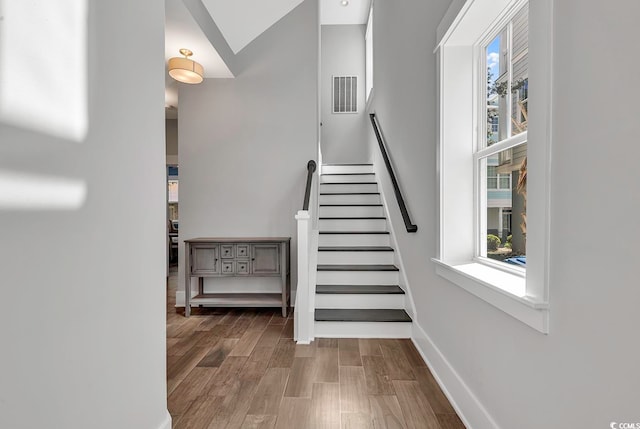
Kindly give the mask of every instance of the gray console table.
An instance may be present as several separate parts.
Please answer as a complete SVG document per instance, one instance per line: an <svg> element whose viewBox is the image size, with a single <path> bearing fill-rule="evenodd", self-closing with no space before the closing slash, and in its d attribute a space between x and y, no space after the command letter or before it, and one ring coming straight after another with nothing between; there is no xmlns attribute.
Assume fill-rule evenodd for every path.
<svg viewBox="0 0 640 429"><path fill-rule="evenodd" d="M192 306L204 305L226 307L282 307L282 316L286 317L290 299L290 237L254 237L252 238L197 238L185 240L185 317L189 317ZM205 293L203 289L204 277L228 277L231 276L256 277L281 277L281 293ZM191 296L191 277L198 277L198 294Z"/></svg>

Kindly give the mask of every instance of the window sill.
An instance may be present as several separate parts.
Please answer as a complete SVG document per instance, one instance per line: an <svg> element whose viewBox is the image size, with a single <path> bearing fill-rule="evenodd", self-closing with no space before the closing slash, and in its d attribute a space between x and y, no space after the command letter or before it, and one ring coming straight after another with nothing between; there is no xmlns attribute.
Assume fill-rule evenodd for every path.
<svg viewBox="0 0 640 429"><path fill-rule="evenodd" d="M442 277L459 286L468 292L483 300L536 330L544 334L548 334L549 303L537 301L526 295L526 279L520 276L509 273L475 262L451 264L435 258L431 260L436 264L436 273Z"/></svg>

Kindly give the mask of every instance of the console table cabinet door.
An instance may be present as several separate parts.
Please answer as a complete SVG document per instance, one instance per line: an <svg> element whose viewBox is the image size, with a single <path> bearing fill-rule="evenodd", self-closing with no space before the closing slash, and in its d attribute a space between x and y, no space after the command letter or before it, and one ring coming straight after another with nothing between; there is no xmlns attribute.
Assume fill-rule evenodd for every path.
<svg viewBox="0 0 640 429"><path fill-rule="evenodd" d="M251 246L252 256L252 274L257 275L276 275L280 273L280 248L279 244L254 244Z"/></svg>
<svg viewBox="0 0 640 429"><path fill-rule="evenodd" d="M220 272L219 255L219 246L191 246L192 255L191 259L192 263L191 268L191 273L195 275L200 274L216 274Z"/></svg>

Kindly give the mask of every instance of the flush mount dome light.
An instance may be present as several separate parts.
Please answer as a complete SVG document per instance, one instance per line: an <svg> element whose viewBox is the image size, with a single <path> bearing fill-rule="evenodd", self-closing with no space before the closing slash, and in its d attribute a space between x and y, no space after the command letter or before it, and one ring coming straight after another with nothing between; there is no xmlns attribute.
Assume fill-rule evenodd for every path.
<svg viewBox="0 0 640 429"><path fill-rule="evenodd" d="M185 58L176 57L170 58L168 64L169 75L177 81L189 84L198 84L202 82L204 71L202 65L188 58L193 55L193 52L188 49L180 49L180 52Z"/></svg>
<svg viewBox="0 0 640 429"><path fill-rule="evenodd" d="M349 5L349 1L347 0L341 0L340 4L345 7Z"/></svg>

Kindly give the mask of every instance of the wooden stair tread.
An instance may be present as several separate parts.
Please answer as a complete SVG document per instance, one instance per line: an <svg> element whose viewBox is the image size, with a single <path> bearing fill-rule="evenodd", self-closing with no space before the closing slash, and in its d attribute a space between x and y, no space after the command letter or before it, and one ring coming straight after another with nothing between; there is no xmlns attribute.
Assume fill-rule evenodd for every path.
<svg viewBox="0 0 640 429"><path fill-rule="evenodd" d="M387 231L319 231L319 234L389 234L389 232Z"/></svg>
<svg viewBox="0 0 640 429"><path fill-rule="evenodd" d="M381 207L384 205L380 204L356 204L347 203L343 204L321 204L318 206L323 207Z"/></svg>
<svg viewBox="0 0 640 429"><path fill-rule="evenodd" d="M374 164L370 163L323 163L323 166L371 166Z"/></svg>
<svg viewBox="0 0 640 429"><path fill-rule="evenodd" d="M316 266L318 271L400 271L395 265L381 264L360 265L346 264L324 264Z"/></svg>
<svg viewBox="0 0 640 429"><path fill-rule="evenodd" d="M320 183L320 185L374 185L378 183L376 182L322 182L324 183Z"/></svg>
<svg viewBox="0 0 640 429"><path fill-rule="evenodd" d="M375 173L364 173L366 172L358 173L348 173L342 172L344 173L324 173L320 175L323 176L327 176L346 175L375 175Z"/></svg>
<svg viewBox="0 0 640 429"><path fill-rule="evenodd" d="M397 309L315 309L315 321L352 322L411 322L412 320L405 310Z"/></svg>
<svg viewBox="0 0 640 429"><path fill-rule="evenodd" d="M319 219L324 220L332 220L330 219L337 220L357 220L376 219L386 219L386 217L382 216L378 216L358 217L349 217L339 216L337 217L319 217Z"/></svg>
<svg viewBox="0 0 640 429"><path fill-rule="evenodd" d="M403 294L406 292L396 285L316 285L316 293L319 294Z"/></svg>
<svg viewBox="0 0 640 429"><path fill-rule="evenodd" d="M377 192L337 192L333 193L320 193L320 195L378 195L381 193Z"/></svg>
<svg viewBox="0 0 640 429"><path fill-rule="evenodd" d="M385 251L394 251L393 247L383 246L326 246L322 247L318 247L318 251L326 251L330 252L337 251L355 251L353 252L362 251L372 252Z"/></svg>

